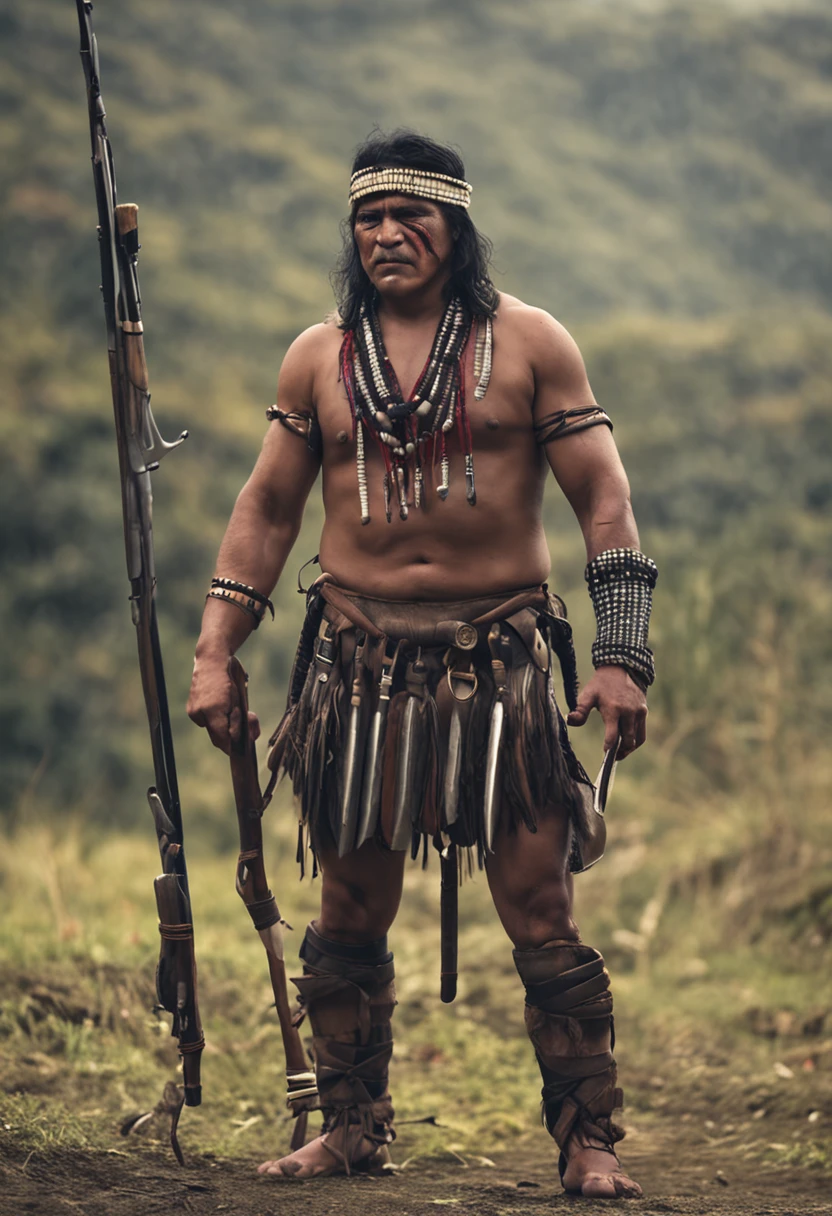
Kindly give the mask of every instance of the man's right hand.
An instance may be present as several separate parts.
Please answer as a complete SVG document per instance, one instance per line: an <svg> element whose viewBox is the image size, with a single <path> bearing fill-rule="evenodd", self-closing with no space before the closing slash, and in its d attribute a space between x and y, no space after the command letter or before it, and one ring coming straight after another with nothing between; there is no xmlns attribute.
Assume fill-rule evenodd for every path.
<svg viewBox="0 0 832 1216"><path fill-rule="evenodd" d="M194 670L187 708L188 717L199 726L206 728L212 743L226 754L230 754L232 745L240 740L241 718L241 709L236 688L228 673L228 662L230 657L226 652L195 658ZM257 715L250 711L248 716L250 736L255 740L259 737L260 727Z"/></svg>

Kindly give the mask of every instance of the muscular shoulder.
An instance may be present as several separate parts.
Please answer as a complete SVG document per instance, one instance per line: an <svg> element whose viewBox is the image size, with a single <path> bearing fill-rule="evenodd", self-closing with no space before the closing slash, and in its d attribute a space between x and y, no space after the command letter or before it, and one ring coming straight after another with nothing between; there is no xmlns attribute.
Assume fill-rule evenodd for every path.
<svg viewBox="0 0 832 1216"><path fill-rule="evenodd" d="M291 344L281 364L278 387L278 396L291 399L296 409L299 405L314 407L316 403L315 379L317 373L332 362L336 361L343 335L334 318L323 321L304 330Z"/></svg>
<svg viewBox="0 0 832 1216"><path fill-rule="evenodd" d="M587 377L583 359L576 343L565 327L545 310L530 306L515 297L501 295L495 328L495 361L500 347L511 357L525 360L533 376L535 388L534 412L538 416L560 409L580 408L595 403Z"/></svg>
<svg viewBox="0 0 832 1216"><path fill-rule="evenodd" d="M570 375L579 370L583 372L583 362L578 346L566 328L547 311L527 304L518 298L501 293L495 328L495 341L498 336L527 357L536 376L560 373Z"/></svg>

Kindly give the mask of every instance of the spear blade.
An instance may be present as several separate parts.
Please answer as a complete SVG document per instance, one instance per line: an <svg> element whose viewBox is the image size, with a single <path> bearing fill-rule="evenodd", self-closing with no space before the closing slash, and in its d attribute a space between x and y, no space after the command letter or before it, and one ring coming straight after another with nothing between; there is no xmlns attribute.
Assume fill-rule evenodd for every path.
<svg viewBox="0 0 832 1216"><path fill-rule="evenodd" d="M342 857L354 848L357 824L358 804L361 789L362 769L359 752L361 730L362 702L363 659L366 635L361 632L358 636L354 660L350 715L347 735L338 850L338 856Z"/></svg>
<svg viewBox="0 0 832 1216"><path fill-rule="evenodd" d="M386 734L386 724L390 696L379 701L379 706L374 715L368 745L366 777L355 847L360 848L372 835L376 829L380 807L383 750Z"/></svg>
<svg viewBox="0 0 832 1216"><path fill-rule="evenodd" d="M402 724L399 754L396 775L393 822L390 845L391 850L396 851L407 849L411 845L413 828L411 815L412 811L411 807L416 754L415 737L418 706L417 698L411 695L407 700L404 711Z"/></svg>
<svg viewBox="0 0 832 1216"><path fill-rule="evenodd" d="M499 760L505 713L503 701L499 698L495 701L492 711L487 751L484 808L483 820L486 852L493 853L493 841L499 814Z"/></svg>
<svg viewBox="0 0 832 1216"><path fill-rule="evenodd" d="M458 703L454 702L448 736L448 750L444 778L444 813L445 823L448 827L456 822L458 815L459 785L461 765L462 743L461 716Z"/></svg>
<svg viewBox="0 0 832 1216"><path fill-rule="evenodd" d="M378 705L372 721L368 744L365 779L359 824L355 848L360 848L376 829L380 811L384 753L392 684L401 646L398 641L392 655L385 651L379 685Z"/></svg>

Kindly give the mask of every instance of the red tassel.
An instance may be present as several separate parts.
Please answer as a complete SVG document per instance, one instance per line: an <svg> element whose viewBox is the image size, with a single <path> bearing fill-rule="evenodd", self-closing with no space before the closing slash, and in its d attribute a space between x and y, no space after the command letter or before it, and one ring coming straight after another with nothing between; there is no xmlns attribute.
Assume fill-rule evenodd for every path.
<svg viewBox="0 0 832 1216"><path fill-rule="evenodd" d="M351 415L351 438L355 442L357 420L354 363L354 338L352 330L348 330L345 334L340 350L340 378L344 384Z"/></svg>
<svg viewBox="0 0 832 1216"><path fill-rule="evenodd" d="M472 431L466 405L464 370L460 377L457 405L457 427L461 449L464 455L471 455L473 450Z"/></svg>

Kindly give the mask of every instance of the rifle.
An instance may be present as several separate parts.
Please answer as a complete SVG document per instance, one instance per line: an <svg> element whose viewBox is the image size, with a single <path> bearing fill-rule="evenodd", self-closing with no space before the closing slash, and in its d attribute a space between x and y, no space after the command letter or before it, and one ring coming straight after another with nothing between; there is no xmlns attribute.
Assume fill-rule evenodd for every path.
<svg viewBox="0 0 832 1216"><path fill-rule="evenodd" d="M159 1006L172 1015L172 1036L177 1038L182 1062L184 1086L164 1107L171 1116L171 1145L180 1165L184 1163L176 1135L182 1105L197 1106L201 1103L200 1058L204 1043L198 1008L191 904L183 844L183 830L170 721L156 613L156 582L151 520L152 510L151 474L164 456L185 441L186 431L173 444L163 441L150 408L137 268L138 236L136 204L118 204L112 151L105 123L106 116L100 89L98 50L91 20L92 2L76 0L81 40L80 52L86 81L91 135L93 172L99 220L98 232L110 375L121 482L124 531L132 618L137 634L139 666L150 731L155 780L147 795L157 834L163 872L154 883L162 943L156 981Z"/></svg>
<svg viewBox="0 0 832 1216"><path fill-rule="evenodd" d="M318 1108L318 1097L315 1073L310 1070L298 1029L290 1010L286 983L281 916L266 877L263 857L262 816L266 805L259 784L255 742L250 733L248 715L247 676L239 660L232 656L228 663L228 674L236 689L241 713L240 737L232 743L230 761L240 838L240 852L237 865L236 890L244 902L266 950L270 976L286 1059L287 1102L296 1121L291 1142L292 1152L301 1147L305 1139L308 1110Z"/></svg>

